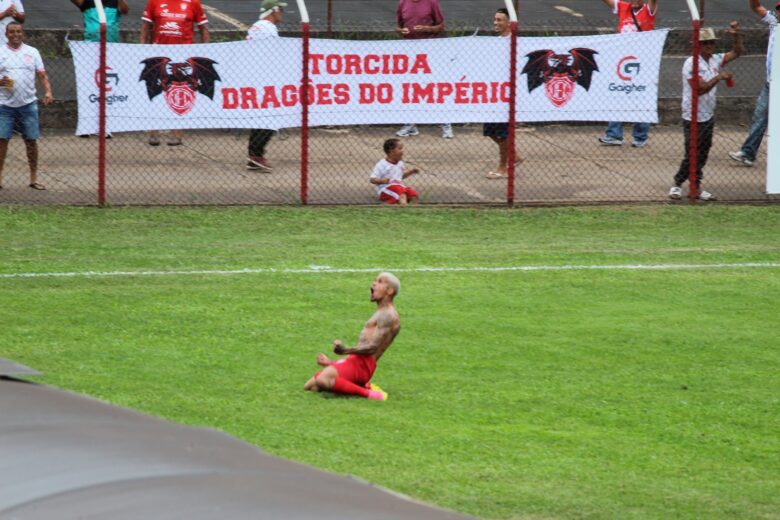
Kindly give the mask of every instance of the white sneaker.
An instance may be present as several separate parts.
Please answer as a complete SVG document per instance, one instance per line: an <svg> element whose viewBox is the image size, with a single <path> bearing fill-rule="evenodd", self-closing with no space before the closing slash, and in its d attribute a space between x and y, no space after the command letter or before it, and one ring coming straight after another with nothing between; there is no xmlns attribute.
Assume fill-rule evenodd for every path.
<svg viewBox="0 0 780 520"><path fill-rule="evenodd" d="M634 140L632 143L632 147L637 148L642 148L648 145L648 139L644 139L646 140L637 141L639 140Z"/></svg>
<svg viewBox="0 0 780 520"><path fill-rule="evenodd" d="M419 135L419 132L414 124L413 124L403 126L399 131L395 132L398 137L404 137L415 136Z"/></svg>
<svg viewBox="0 0 780 520"><path fill-rule="evenodd" d="M610 146L620 146L624 143L622 139L618 139L608 136L604 135L606 136L599 137L598 141L603 145Z"/></svg>
<svg viewBox="0 0 780 520"><path fill-rule="evenodd" d="M699 194L698 199L704 201L713 201L717 200L715 196L712 194L706 191L702 190Z"/></svg>
<svg viewBox="0 0 780 520"><path fill-rule="evenodd" d="M671 188L669 192L669 196L671 199L678 200L682 198L682 191L681 187L675 186Z"/></svg>
<svg viewBox="0 0 780 520"><path fill-rule="evenodd" d="M741 150L736 152L729 152L728 154L730 158L744 165L749 167L753 166L754 162L746 157L744 153Z"/></svg>
<svg viewBox="0 0 780 520"><path fill-rule="evenodd" d="M453 139L454 135L451 124L445 124L443 125L442 126L442 138L447 139Z"/></svg>

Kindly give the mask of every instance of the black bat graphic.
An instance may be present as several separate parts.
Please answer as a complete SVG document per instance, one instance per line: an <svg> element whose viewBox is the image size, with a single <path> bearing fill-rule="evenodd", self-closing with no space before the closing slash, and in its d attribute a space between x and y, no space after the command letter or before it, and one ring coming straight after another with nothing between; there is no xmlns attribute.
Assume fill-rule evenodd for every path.
<svg viewBox="0 0 780 520"><path fill-rule="evenodd" d="M534 51L526 55L528 61L522 70L522 74L527 74L528 89L529 93L551 79L554 74L565 75L574 82L589 90L593 73L599 69L594 57L598 52L592 49L580 48L570 49L569 54L556 54L551 50L542 50Z"/></svg>
<svg viewBox="0 0 780 520"><path fill-rule="evenodd" d="M146 82L147 92L150 100L161 93L168 90L173 82L186 82L190 88L213 99L215 87L215 81L222 81L214 66L217 62L208 58L198 57L192 57L181 63L172 63L168 57L154 57L143 60L144 68L138 81Z"/></svg>

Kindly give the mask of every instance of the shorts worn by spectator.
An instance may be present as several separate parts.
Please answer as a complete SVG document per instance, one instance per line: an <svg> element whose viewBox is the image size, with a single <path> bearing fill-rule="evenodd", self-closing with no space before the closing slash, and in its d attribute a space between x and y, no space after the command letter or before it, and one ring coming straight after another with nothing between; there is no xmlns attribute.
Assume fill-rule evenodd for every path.
<svg viewBox="0 0 780 520"><path fill-rule="evenodd" d="M766 81L758 97L747 136L739 151L728 153L732 159L745 166L753 166L768 126L769 112L769 101L772 53L774 48L774 41L780 15L780 2L776 2L774 13L761 6L760 0L748 0L749 6L769 28L769 34L766 65Z"/></svg>
<svg viewBox="0 0 780 520"><path fill-rule="evenodd" d="M332 361L323 353L318 354L317 363L324 368L318 372L305 383L304 390L315 392L326 391L346 395L353 395L376 400L387 400L388 394L370 382L379 359L390 346L400 330L400 321L399 316L393 305L393 300L400 290L400 282L396 276L386 272L378 275L371 285L371 301L376 303L376 311L366 323L360 334L357 346L353 348L347 348L340 339L333 340L333 349L336 354L349 356L345 359Z"/></svg>
<svg viewBox="0 0 780 520"><path fill-rule="evenodd" d="M691 139L692 105L693 87L698 91L698 111L696 120L698 129L695 182L690 188L691 197L706 201L716 199L711 193L701 190L701 183L703 176L703 169L706 164L712 143L715 120L714 119L718 83L722 80L726 81L732 78L732 74L722 70L723 66L739 57L743 51L739 22L732 21L729 31L733 38L733 49L726 53L714 53L716 38L714 30L710 28L700 29L700 49L698 59L699 77L693 77L693 57L689 57L685 62L682 69L683 92L682 97L682 114L685 144L685 155L674 178L674 185L669 192L669 197L673 199L682 199L682 185L686 180L690 180Z"/></svg>
<svg viewBox="0 0 780 520"><path fill-rule="evenodd" d="M23 43L24 34L21 24L17 22L10 22L5 28L8 44L0 48L0 188L2 188L2 175L9 142L12 136L15 122L20 122L22 137L25 143L30 175L29 187L38 190L45 190L44 186L37 182L37 173L38 155L37 140L40 134L39 129L36 84L36 78L40 81L44 89L44 105L50 105L53 100L51 86L38 50Z"/></svg>
<svg viewBox="0 0 780 520"><path fill-rule="evenodd" d="M208 43L210 39L208 28L208 19L199 0L189 0L185 2L162 0L148 0L142 15L142 26L140 36L140 43L169 44L191 44L194 40L194 26L198 27L202 43ZM166 143L170 146L178 146L182 144L182 130L174 130ZM156 146L160 145L159 131L150 132L149 145Z"/></svg>
<svg viewBox="0 0 780 520"><path fill-rule="evenodd" d="M390 204L406 205L407 203L414 204L418 201L418 192L404 184L403 179L420 172L418 168L406 170L403 163L404 145L399 139L393 138L385 141L383 148L386 156L376 164L370 178L370 182L375 185L377 194L380 201Z"/></svg>
<svg viewBox="0 0 780 520"><path fill-rule="evenodd" d="M491 171L485 174L485 178L494 179L506 178L508 175L508 139L509 127L508 123L485 123L483 126L483 136L491 138L498 146L499 150L499 159L498 166L495 171ZM506 8L499 8L494 16L493 25L494 32L500 37L511 37L511 29L508 11ZM516 152L515 155L515 163L519 163L524 159Z"/></svg>
<svg viewBox="0 0 780 520"><path fill-rule="evenodd" d="M602 0L606 5L611 8L618 17L618 33L642 32L654 29L658 0L650 0L646 4L645 0ZM623 122L609 122L604 135L598 139L602 145L613 146L619 146L623 144ZM634 123L632 132L633 140L632 147L643 148L647 143L650 123Z"/></svg>
<svg viewBox="0 0 780 520"><path fill-rule="evenodd" d="M278 38L278 32L277 25L282 21L284 12L283 8L288 5L277 0L263 0L259 20L250 27L246 39L251 41ZM248 149L247 169L260 171L266 173L272 173L272 167L265 158L266 147L276 131L265 129L252 129L249 136Z"/></svg>
<svg viewBox="0 0 780 520"><path fill-rule="evenodd" d="M426 39L438 37L444 30L444 18L440 7L439 0L399 0L396 15L397 21L396 32L406 39ZM415 123L405 125L395 133L399 137L410 137L420 135ZM454 139L454 134L450 123L441 124L443 139Z"/></svg>
<svg viewBox="0 0 780 520"><path fill-rule="evenodd" d="M25 11L21 0L0 0L0 45L5 45L8 41L6 35L6 29L8 25L13 22L24 23L25 19Z"/></svg>

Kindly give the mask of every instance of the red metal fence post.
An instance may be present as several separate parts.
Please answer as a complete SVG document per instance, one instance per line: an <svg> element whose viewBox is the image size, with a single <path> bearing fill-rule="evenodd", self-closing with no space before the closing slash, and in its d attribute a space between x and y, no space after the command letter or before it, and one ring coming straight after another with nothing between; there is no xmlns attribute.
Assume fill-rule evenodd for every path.
<svg viewBox="0 0 780 520"><path fill-rule="evenodd" d="M301 204L306 205L308 201L308 171L309 161L308 156L309 148L308 144L309 128L309 89L310 85L309 74L309 23L306 21L302 23L303 44L302 60L303 74L301 82L301 95L302 111L301 134L301 167L300 194Z"/></svg>
<svg viewBox="0 0 780 520"><path fill-rule="evenodd" d="M106 26L106 22L100 24L99 78L99 130L98 153L98 205L103 207L106 203L106 68L107 64L106 55L107 48L106 41L107 37Z"/></svg>
<svg viewBox="0 0 780 520"><path fill-rule="evenodd" d="M518 25L517 21L512 21L510 25L511 29L510 58L510 88L507 153L507 173L508 177L507 192L507 203L510 207L514 204L515 188L516 137L516 109L517 87L516 74L517 76L517 37Z"/></svg>

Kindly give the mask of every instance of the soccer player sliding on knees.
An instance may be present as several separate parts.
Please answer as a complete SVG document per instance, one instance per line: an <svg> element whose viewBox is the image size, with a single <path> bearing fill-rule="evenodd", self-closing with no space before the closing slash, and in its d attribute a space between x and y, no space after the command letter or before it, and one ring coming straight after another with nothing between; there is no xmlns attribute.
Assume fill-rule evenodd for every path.
<svg viewBox="0 0 780 520"><path fill-rule="evenodd" d="M319 371L305 383L304 389L312 392L325 391L347 395L355 395L378 400L387 400L388 394L369 382L376 368L377 361L389 347L400 330L400 321L399 316L393 305L394 297L400 292L400 282L397 277L389 273L380 273L371 285L371 301L376 303L377 309L365 325L359 336L358 345L353 348L346 347L341 340L334 340L333 349L336 354L349 356L338 360L332 360L322 353L317 354L317 363L325 368Z"/></svg>

